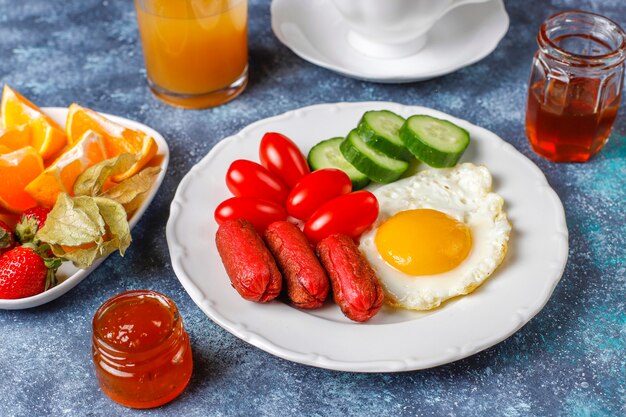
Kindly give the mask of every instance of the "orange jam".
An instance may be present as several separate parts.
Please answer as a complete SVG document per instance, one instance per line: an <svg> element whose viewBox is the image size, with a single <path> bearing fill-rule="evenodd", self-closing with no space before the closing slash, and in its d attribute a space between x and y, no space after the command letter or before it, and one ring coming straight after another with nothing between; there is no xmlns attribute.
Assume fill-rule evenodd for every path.
<svg viewBox="0 0 626 417"><path fill-rule="evenodd" d="M172 300L162 294L147 290L136 290L122 293L109 299L96 311L93 322L92 355L101 390L115 402L131 408L150 408L162 405L174 399L184 390L190 379L192 371L192 358L189 340L176 306Z"/></svg>

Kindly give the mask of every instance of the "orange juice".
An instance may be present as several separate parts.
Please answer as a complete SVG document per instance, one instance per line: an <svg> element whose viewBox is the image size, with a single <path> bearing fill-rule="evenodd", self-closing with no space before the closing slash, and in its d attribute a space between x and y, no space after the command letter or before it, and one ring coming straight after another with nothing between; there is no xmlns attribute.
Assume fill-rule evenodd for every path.
<svg viewBox="0 0 626 417"><path fill-rule="evenodd" d="M247 0L135 0L139 30L142 42L148 79L153 92L160 98L171 104L196 108L217 105L232 99L242 91L246 84L248 55L247 46Z"/></svg>

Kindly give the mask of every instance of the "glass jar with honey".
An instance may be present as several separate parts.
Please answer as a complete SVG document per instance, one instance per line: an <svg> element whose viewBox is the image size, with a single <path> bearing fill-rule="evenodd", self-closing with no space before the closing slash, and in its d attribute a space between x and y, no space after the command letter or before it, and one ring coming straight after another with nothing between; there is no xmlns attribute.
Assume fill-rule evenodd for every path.
<svg viewBox="0 0 626 417"><path fill-rule="evenodd" d="M122 293L109 299L96 311L93 321L92 354L96 372L101 388L113 401L131 408L150 408L162 405L174 399L183 391L190 379L192 372L192 359L189 339L176 306L172 300L162 294L146 290L136 290Z"/></svg>
<svg viewBox="0 0 626 417"><path fill-rule="evenodd" d="M534 57L530 78L526 117L526 130L532 149L540 155L555 162L585 162L603 147L608 139L619 108L624 74L624 60L626 56L626 34L616 23L600 15L579 11L568 11L553 15L543 23L537 36L539 48Z"/></svg>

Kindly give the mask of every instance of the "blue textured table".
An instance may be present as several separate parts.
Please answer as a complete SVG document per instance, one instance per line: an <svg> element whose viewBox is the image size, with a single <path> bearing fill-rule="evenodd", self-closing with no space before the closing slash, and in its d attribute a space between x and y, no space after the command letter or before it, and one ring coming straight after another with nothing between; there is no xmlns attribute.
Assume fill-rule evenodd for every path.
<svg viewBox="0 0 626 417"><path fill-rule="evenodd" d="M538 157L529 149L524 132L524 115L527 81L538 26L550 13L575 8L600 12L625 25L626 5L623 0L591 1L508 1L506 6L511 17L511 29L494 53L477 64L436 80L404 85L383 85L352 80L312 65L295 56L275 39L270 29L269 2L253 0L250 6L250 83L245 93L232 103L212 110L188 111L168 107L152 97L146 87L133 5L129 0L20 1L0 0L0 82L11 85L42 106L66 106L75 101L88 107L141 121L161 132L169 142L172 155L169 172L154 202L134 231L135 241L123 260L116 253L70 293L42 307L20 311L0 311L0 416L84 416L147 415L154 416L349 415L622 416L626 414L626 216L626 121L623 108L608 146L587 164L553 164ZM176 278L170 266L164 230L175 189L186 172L219 141L257 120L316 102L383 100L433 107L494 131L535 162L544 172L564 203L570 234L570 257L564 276L544 310L511 338L470 358L425 371L396 374L354 374L329 371L287 362L246 344L211 322L193 303ZM160 409L133 412L112 402L98 388L90 356L91 319L96 308L110 296L136 287L154 289L169 295L178 304L191 338L195 369L191 383L179 399Z"/></svg>

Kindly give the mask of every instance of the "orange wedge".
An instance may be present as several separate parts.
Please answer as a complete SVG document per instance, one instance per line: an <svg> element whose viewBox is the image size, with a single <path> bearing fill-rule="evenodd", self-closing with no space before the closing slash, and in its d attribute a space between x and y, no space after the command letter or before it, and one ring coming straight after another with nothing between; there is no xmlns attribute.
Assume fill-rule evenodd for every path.
<svg viewBox="0 0 626 417"><path fill-rule="evenodd" d="M83 134L81 139L65 152L26 186L25 191L42 206L52 207L55 203L59 193L64 192L73 196L73 186L78 176L88 168L97 163L107 159L106 156L104 142L101 135L92 131L88 131Z"/></svg>
<svg viewBox="0 0 626 417"><path fill-rule="evenodd" d="M158 149L155 140L150 136L143 132L131 129L114 122L94 111L75 104L70 105L66 125L66 131L70 145L88 130L93 130L103 136L108 158L112 158L122 153L132 153L138 155L138 161L126 172L113 177L112 180L118 182L133 175L142 169L155 155Z"/></svg>
<svg viewBox="0 0 626 417"><path fill-rule="evenodd" d="M142 145L140 151L135 153L138 158L136 162L125 172L115 176L111 177L112 181L116 182L120 182L139 172L140 170L149 165L150 161L155 157L157 150L157 145L154 139L150 136L144 135L142 141Z"/></svg>
<svg viewBox="0 0 626 417"><path fill-rule="evenodd" d="M27 146L31 146L31 133L29 125L19 125L21 126L16 126L5 129L0 129L0 146L8 148L12 151L20 149Z"/></svg>
<svg viewBox="0 0 626 417"><path fill-rule="evenodd" d="M67 141L66 136L62 128L36 106L24 97L5 84L3 92L1 106L2 117L1 122L4 129L22 125L29 125L31 129L31 146L34 147L44 160L48 159L56 154L66 145Z"/></svg>
<svg viewBox="0 0 626 417"><path fill-rule="evenodd" d="M25 147L18 150L0 155L0 209L6 212L16 213L20 213L29 208L36 206L37 202L28 194L23 189L44 170L42 158L33 147Z"/></svg>

